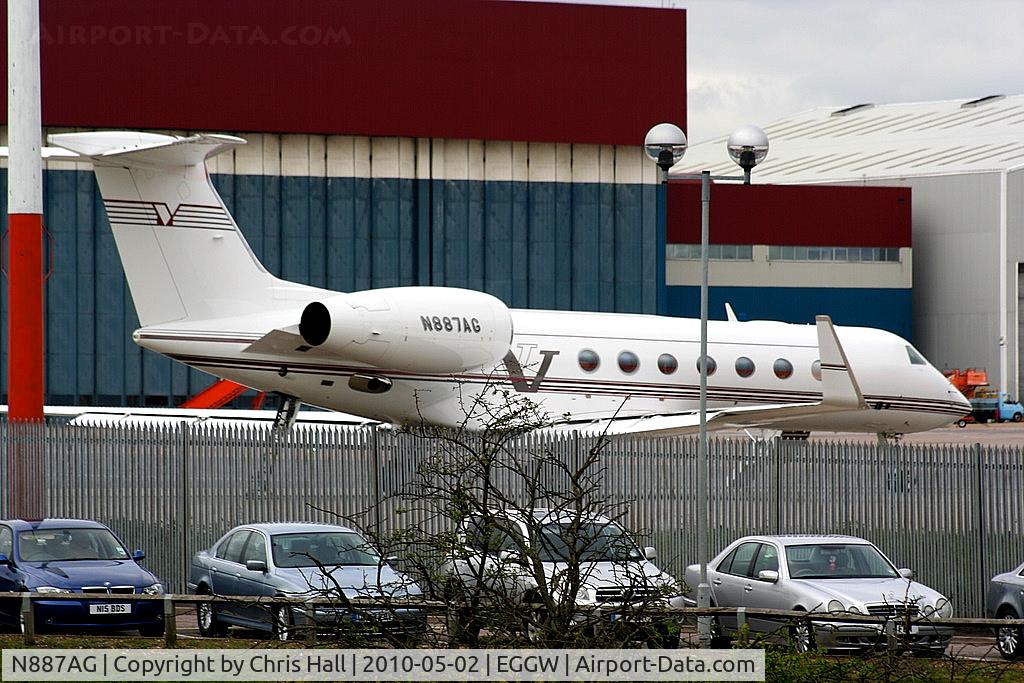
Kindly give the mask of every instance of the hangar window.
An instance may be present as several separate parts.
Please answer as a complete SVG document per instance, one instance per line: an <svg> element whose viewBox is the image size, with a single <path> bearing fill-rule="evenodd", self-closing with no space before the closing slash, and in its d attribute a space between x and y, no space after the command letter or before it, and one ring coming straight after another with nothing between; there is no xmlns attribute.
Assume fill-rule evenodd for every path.
<svg viewBox="0 0 1024 683"><path fill-rule="evenodd" d="M658 359L658 367L662 374L669 375L675 373L678 367L678 363L675 357L670 354L661 354Z"/></svg>
<svg viewBox="0 0 1024 683"><path fill-rule="evenodd" d="M821 364L820 360L815 360L811 366L811 373L814 379L821 382Z"/></svg>
<svg viewBox="0 0 1024 683"><path fill-rule="evenodd" d="M744 378L749 377L755 372L755 364L749 357L738 357L735 363L735 368L738 375Z"/></svg>
<svg viewBox="0 0 1024 683"><path fill-rule="evenodd" d="M855 263L864 262L879 262L898 263L900 259L900 249L896 247L844 247L822 246L772 246L768 248L768 261L819 261Z"/></svg>
<svg viewBox="0 0 1024 683"><path fill-rule="evenodd" d="M588 349L584 349L579 352L578 357L578 362L581 369L587 372L593 372L600 366L600 360L598 355L595 351Z"/></svg>
<svg viewBox="0 0 1024 683"><path fill-rule="evenodd" d="M714 374L717 369L717 364L713 357L707 356L707 375L710 376ZM696 365L698 373L700 372L702 363L700 359L698 359Z"/></svg>
<svg viewBox="0 0 1024 683"><path fill-rule="evenodd" d="M708 256L710 260L753 260L753 245L738 245L708 244ZM701 244L667 244L666 249L666 258L674 260L701 260Z"/></svg>
<svg viewBox="0 0 1024 683"><path fill-rule="evenodd" d="M635 373L639 366L639 360L636 354L630 351L622 351L618 357L618 364L622 372L629 374Z"/></svg>
<svg viewBox="0 0 1024 683"><path fill-rule="evenodd" d="M773 368L774 374L781 379L788 379L793 373L793 366L791 362L782 358L780 358L774 361Z"/></svg>

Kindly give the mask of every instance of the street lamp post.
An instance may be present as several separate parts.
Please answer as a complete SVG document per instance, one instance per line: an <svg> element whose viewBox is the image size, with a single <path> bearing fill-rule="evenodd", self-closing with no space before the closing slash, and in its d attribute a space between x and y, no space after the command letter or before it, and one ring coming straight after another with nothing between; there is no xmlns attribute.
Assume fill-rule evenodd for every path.
<svg viewBox="0 0 1024 683"><path fill-rule="evenodd" d="M697 484L698 496L697 543L700 566L700 582L697 588L697 608L709 608L711 595L707 574L707 562L709 555L709 479L707 417L707 365L708 283L709 261L708 254L711 181L739 181L750 184L752 168L762 162L767 155L769 146L766 134L757 126L747 125L739 128L728 138L727 147L729 155L744 171L743 176L713 176L708 169L698 174L680 174L672 177L682 180L699 180L701 184L701 275L700 298L700 343L698 363L700 373L698 460ZM678 151L675 162L681 159L686 150L686 139L681 130L672 124L661 123L651 128L645 139L645 152L662 170L662 192L666 198L659 202L659 219L664 227L666 221L668 169L663 165ZM711 638L711 617L703 616L698 618L698 631L701 645L708 648ZM659 239L665 240L667 229L659 231ZM666 288L663 279L659 284L659 290ZM660 272L664 274L663 261Z"/></svg>

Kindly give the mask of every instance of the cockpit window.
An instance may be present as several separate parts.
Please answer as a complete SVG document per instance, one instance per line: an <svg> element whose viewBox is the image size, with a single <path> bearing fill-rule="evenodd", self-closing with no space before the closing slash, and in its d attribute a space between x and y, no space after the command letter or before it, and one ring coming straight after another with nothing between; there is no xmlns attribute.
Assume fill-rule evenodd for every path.
<svg viewBox="0 0 1024 683"><path fill-rule="evenodd" d="M911 365L927 365L927 362L921 354L915 349L911 346L907 344L906 348L910 361Z"/></svg>

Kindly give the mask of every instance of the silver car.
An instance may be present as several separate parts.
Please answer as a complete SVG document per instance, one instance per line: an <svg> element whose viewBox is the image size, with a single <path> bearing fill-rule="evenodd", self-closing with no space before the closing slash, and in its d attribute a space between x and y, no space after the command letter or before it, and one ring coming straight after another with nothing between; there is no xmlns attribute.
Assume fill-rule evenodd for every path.
<svg viewBox="0 0 1024 683"><path fill-rule="evenodd" d="M952 607L948 599L933 589L912 580L913 574L909 569L898 569L870 542L853 536L780 535L776 536L748 536L733 542L708 564L708 578L711 588L713 606L763 608L799 611L885 616L894 618L902 641L912 649L924 653L942 654L951 639L953 628L931 624L911 624L910 633L904 633L907 617L952 617ZM832 650L856 651L885 644L884 631L876 624L812 621L787 628L787 632L799 650L808 650L816 646ZM696 605L696 587L700 584L699 565L691 565L686 569L685 582L692 592L685 598L690 606ZM750 616L748 624L751 631L779 633L780 621ZM736 616L722 616L717 623L725 635L737 629Z"/></svg>
<svg viewBox="0 0 1024 683"><path fill-rule="evenodd" d="M494 511L489 517L471 516L460 524L459 533L464 545L456 554L449 569L451 580L464 589L472 589L480 576L489 590L515 601L536 602L537 581L519 554L523 548L534 550L542 566L551 596L557 601L575 604L580 610L575 620L585 621L596 616L610 622L618 619L621 611L632 606L683 606L678 581L655 566L656 553L653 547L639 548L621 526L604 516L587 516L580 527L572 531L573 514L538 508L532 511L532 523L518 510ZM566 572L569 557L575 554L579 562L579 585L571 589L572 580ZM655 640L661 645L678 643L678 636L669 629ZM496 519L504 519L501 529L492 527Z"/></svg>
<svg viewBox="0 0 1024 683"><path fill-rule="evenodd" d="M267 605L246 602L213 604L208 602L198 603L198 627L203 636L223 636L230 625L268 631L281 640L292 638L296 626L352 630L361 635L384 635L413 640L425 631L426 617L423 608L407 607L360 609L345 607L346 599L359 597L397 599L422 597L421 589L407 576L395 570L371 548L368 542L356 530L341 526L311 523L263 523L234 527L208 550L201 551L192 558L188 587L190 592L226 597L239 596L337 598L339 605L278 605L269 610Z"/></svg>
<svg viewBox="0 0 1024 683"><path fill-rule="evenodd" d="M1011 571L997 575L990 580L986 601L986 617L1000 619L1020 619L1024 613L1024 563ZM997 629L997 648L1004 659L1018 659L1024 652L1024 628L1011 626Z"/></svg>

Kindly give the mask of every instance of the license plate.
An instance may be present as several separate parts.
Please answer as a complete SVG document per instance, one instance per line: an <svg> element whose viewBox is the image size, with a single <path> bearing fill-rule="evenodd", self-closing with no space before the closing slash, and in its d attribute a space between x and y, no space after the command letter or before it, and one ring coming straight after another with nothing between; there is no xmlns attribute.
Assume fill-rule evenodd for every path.
<svg viewBox="0 0 1024 683"><path fill-rule="evenodd" d="M900 635L907 635L907 630L905 624L901 622L897 622L895 625L895 632ZM919 633L919 628L916 624L910 626L909 635L915 635Z"/></svg>
<svg viewBox="0 0 1024 683"><path fill-rule="evenodd" d="M106 615L127 614L131 613L131 603L114 603L112 604L91 604L89 607L90 614L97 615Z"/></svg>

